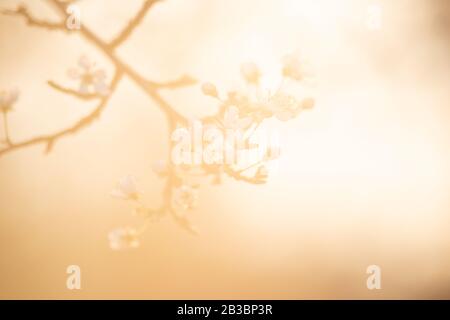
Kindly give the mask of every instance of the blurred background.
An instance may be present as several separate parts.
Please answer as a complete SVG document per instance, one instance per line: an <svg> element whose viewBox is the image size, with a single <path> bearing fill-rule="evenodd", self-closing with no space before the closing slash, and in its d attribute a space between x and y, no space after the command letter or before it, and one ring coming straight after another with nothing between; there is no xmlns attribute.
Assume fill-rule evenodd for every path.
<svg viewBox="0 0 450 320"><path fill-rule="evenodd" d="M242 62L254 61L267 73L279 68L281 56L297 50L314 65L316 108L289 122L276 124L283 146L279 168L263 187L226 179L224 185L201 187L198 207L191 215L201 234L192 237L169 218L150 226L137 250L115 252L108 247L107 234L113 228L140 222L127 203L112 199L109 194L119 178L129 174L136 176L147 205L160 205L163 182L150 170L153 162L167 155L165 118L153 102L127 78L121 81L101 119L77 134L60 140L50 154L44 156L42 144L0 156L0 298L113 299L177 299L252 298L257 299L450 298L450 109L449 76L450 2L446 0L263 0L169 0L156 4L128 41L117 52L120 58L151 80L167 81L187 73L202 81L212 81L224 92L240 84L239 67ZM106 56L78 35L32 28L20 18L0 15L0 89L21 88L20 98L9 118L12 139L18 141L67 127L95 107L95 102L82 102L49 88L48 79L69 86L76 84L65 75L84 53L112 76L113 66ZM111 40L140 8L142 1L78 0L83 22L104 40ZM161 93L183 114L191 118L215 113L217 106L213 99L202 95L198 85ZM23 2L36 17L57 22L58 16L46 1L1 1L0 7L12 9ZM82 290L66 289L66 267L72 264L81 266ZM376 264L382 271L381 290L366 289L366 267ZM372 4L381 9L380 28L368 28L368 9Z"/></svg>

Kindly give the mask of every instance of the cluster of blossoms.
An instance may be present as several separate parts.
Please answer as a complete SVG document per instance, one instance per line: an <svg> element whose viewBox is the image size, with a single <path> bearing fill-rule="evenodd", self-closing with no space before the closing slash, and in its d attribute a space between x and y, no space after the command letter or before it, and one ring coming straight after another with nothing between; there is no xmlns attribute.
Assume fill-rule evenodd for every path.
<svg viewBox="0 0 450 320"><path fill-rule="evenodd" d="M262 122L271 118L286 121L293 119L305 110L313 108L315 103L313 98L302 90L289 91L285 83L294 83L303 87L309 76L307 65L294 54L283 57L280 75L281 80L278 86L269 88L264 87L264 75L255 63L247 63L241 66L241 74L247 85L247 91L233 90L222 96L213 83L204 83L201 89L205 95L215 98L218 103L218 112L214 115L198 120L202 127L214 129L214 133L220 132L218 141L229 132L241 132L243 137L238 146L231 141L225 141L219 149L212 148L201 146L202 152L206 150L207 158L214 161L173 162L169 154L167 161L159 160L153 166L153 171L162 179L166 181L163 191L163 203L158 209L151 209L142 202L142 195L133 176L128 176L119 181L116 188L110 193L113 197L123 199L133 204L135 214L145 218L145 225L138 229L130 227L120 228L112 231L109 235L110 247L115 250L139 247L139 238L149 222L167 213L181 226L191 232L197 232L191 224L188 212L197 206L199 195L199 185L207 178L211 184L221 184L223 176L228 176L236 180L254 184L264 184L269 177L268 162L278 158L280 151L278 145L270 145L248 163L225 161L219 157L233 153L233 149L254 149L255 143L252 138ZM56 140L64 136L76 133L97 118L123 76L127 76L145 91L168 116L170 129L174 130L188 122L186 118L178 113L157 91L163 88L175 88L196 83L190 76L174 82L162 83L150 81L126 64L115 54L115 50L126 41L156 1L147 1L127 26L110 42L105 42L87 28L82 28L74 7L67 6L71 1L53 1L59 13L66 13L66 24L53 23L36 19L22 5L16 10L6 10L6 14L23 16L30 25L53 30L81 29L80 35L89 41L109 57L115 68L115 74L108 86L106 72L85 56L80 57L77 68L68 69L68 76L79 83L77 89L70 89L49 81L49 85L61 92L84 100L101 99L100 104L89 114L70 127L52 134L30 139L20 143L13 144L8 134L8 115L18 98L18 91L0 92L0 113L2 113L6 147L0 149L0 154L16 149L35 144L45 144L49 152ZM191 149L187 151L198 161L200 152ZM174 147L172 138L169 143Z"/></svg>
<svg viewBox="0 0 450 320"><path fill-rule="evenodd" d="M110 247L114 250L139 247L139 238L148 222L158 218L164 214L170 214L177 223L187 230L196 233L195 228L191 225L189 214L197 205L199 196L199 186L207 180L213 184L220 184L224 175L236 180L254 184L264 184L269 177L268 162L278 158L280 154L278 146L270 145L261 152L256 159L251 158L248 163L225 161L220 156L231 154L234 149L255 149L254 137L261 123L267 119L273 118L283 121L292 120L305 110L311 109L316 104L312 97L302 93L300 98L297 93L302 91L290 92L283 83L288 82L304 85L309 75L305 64L295 55L289 55L283 58L280 76L282 80L276 88L267 88L263 85L264 75L255 63L247 63L241 66L241 73L247 85L247 91L228 91L223 97L212 82L201 85L203 93L217 100L219 109L216 114L198 120L202 127L209 128L223 137L228 133L236 131L241 132L243 137L238 146L231 141L222 142L222 150L218 149L201 146L210 161L199 161L174 163L169 155L166 161L160 160L154 164L153 170L160 178L165 180L165 186L162 193L163 203L158 209L151 209L145 205L135 180L131 175L121 180L110 195L133 203L135 214L145 218L145 225L138 229L130 227L116 229L109 234ZM71 95L83 100L100 99L99 105L90 113L82 118L70 127L50 135L44 135L13 144L8 134L8 115L18 98L18 91L0 92L0 111L3 117L6 147L0 148L0 154L35 144L45 144L48 153L57 139L77 132L88 125L99 116L121 79L126 76L147 93L168 117L168 125L172 131L187 124L188 119L176 111L160 94L159 90L165 88L177 88L195 83L194 79L188 77L165 83L149 81L116 55L116 49L126 41L156 1L147 1L127 26L110 42L105 42L93 32L72 20L76 15L74 8L66 6L70 1L55 1L54 6L60 14L66 14L66 24L61 24L38 20L22 5L16 10L8 10L6 14L23 16L30 25L55 30L80 29L80 36L89 41L110 59L115 68L114 76L108 86L106 72L85 56L80 57L77 68L68 69L68 76L79 83L77 89L66 88L49 80L49 85L60 92ZM198 161L200 152L188 150ZM171 150L174 148L173 141L169 139Z"/></svg>
<svg viewBox="0 0 450 320"><path fill-rule="evenodd" d="M7 113L13 110L13 105L15 104L19 97L19 92L16 88L12 90L4 90L0 91L0 112L5 113Z"/></svg>
<svg viewBox="0 0 450 320"><path fill-rule="evenodd" d="M217 115L203 119L203 125L216 127L224 131L230 130L241 131L248 137L247 145L251 145L251 136L245 133L255 134L255 130L266 119L274 118L284 122L295 118L303 111L312 109L316 103L313 97L305 93L311 78L311 73L307 64L301 61L296 53L284 56L280 74L273 77L280 80L275 84L268 88L262 84L265 78L263 74L255 63L246 63L241 66L241 74L247 85L247 91L232 90L226 93L225 98L221 97L215 85L211 83L203 83L202 90L205 95L215 98L219 103L219 111ZM253 178L258 182L263 177L267 178L267 174L260 174L267 172L263 162L275 159L280 155L279 146L269 144L261 159L257 160L251 167L256 168ZM235 169L241 172L244 170Z"/></svg>
<svg viewBox="0 0 450 320"><path fill-rule="evenodd" d="M150 209L141 202L141 193L138 188L136 180L133 176L129 175L119 181L116 187L111 192L112 197L132 202L134 205L134 212L138 215L147 219L156 218L163 212L163 209L155 210ZM194 208L196 205L198 197L198 189L187 184L182 184L172 189L170 203L171 208L175 213L179 219L184 219L185 212ZM137 248L140 244L139 237L145 228L138 229L131 227L123 227L111 231L108 236L109 242L111 249L116 250L131 248ZM163 161L157 161L154 165L154 172L160 175L165 175L166 168Z"/></svg>
<svg viewBox="0 0 450 320"><path fill-rule="evenodd" d="M204 94L220 100L222 112L228 124L236 125L241 128L245 128L248 124L256 122L258 123L268 118L274 117L282 121L286 121L297 117L302 110L307 110L313 108L315 103L314 99L309 96L298 97L290 92L286 89L287 85L282 85L288 82L294 82L301 85L311 78L311 74L307 65L299 59L298 54L292 54L285 56L282 60L282 66L280 82L276 88L262 88L261 83L263 75L256 64L252 63L247 63L241 66L241 73L246 82L254 87L253 94L237 91L229 91L225 99L220 98L217 88L211 83L207 83L203 84L202 89ZM227 115L233 114L232 119Z"/></svg>
<svg viewBox="0 0 450 320"><path fill-rule="evenodd" d="M242 131L248 146L251 145L250 140L255 131L264 120L271 118L275 118L281 121L287 121L295 118L303 111L314 107L315 101L311 96L303 94L299 97L296 92L292 93L285 89L284 83L290 82L302 86L310 75L305 66L296 55L288 55L282 59L281 75L282 83L273 90L265 88L261 85L263 74L255 63L247 63L241 66L241 73L244 79L251 89L247 92L237 91L229 91L223 99L213 83L204 83L201 87L202 92L207 96L215 98L218 102L219 108L217 114L199 120L202 126L214 128L225 133L230 130L235 131ZM187 213L196 207L199 194L199 186L204 178L212 177L211 184L220 184L224 175L229 176L237 180L255 184L261 184L266 182L269 174L267 163L279 157L280 151L277 146L269 146L262 157L244 167L240 167L235 163L208 163L202 162L182 163L159 160L153 164L153 171L160 177L166 179L166 187L163 192L164 200L162 207L156 210L151 210L140 202L140 193L133 177L128 176L121 180L111 194L115 197L134 202L135 212L146 219L157 217L167 212L172 214L175 220L190 231L196 230L191 226ZM111 248L115 249L136 248L139 244L139 235L143 232L143 228L139 229L127 227L112 231L109 236Z"/></svg>

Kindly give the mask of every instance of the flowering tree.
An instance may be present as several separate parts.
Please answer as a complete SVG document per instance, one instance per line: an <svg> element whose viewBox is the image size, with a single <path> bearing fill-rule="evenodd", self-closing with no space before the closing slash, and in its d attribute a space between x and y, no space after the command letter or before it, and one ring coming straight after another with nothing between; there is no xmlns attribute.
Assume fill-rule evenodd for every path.
<svg viewBox="0 0 450 320"><path fill-rule="evenodd" d="M123 30L110 42L103 41L94 32L79 21L75 21L75 28L69 27L74 25L71 5L75 1L47 0L61 17L61 22L56 23L36 19L25 5L20 6L15 10L2 10L3 14L21 17L32 27L64 32L70 34L77 33L107 56L114 66L114 73L109 83L106 73L87 57L83 56L78 60L78 67L69 69L68 76L79 84L74 88L65 87L53 81L47 82L53 89L81 100L95 100L99 102L91 112L71 125L54 133L36 136L22 141L16 141L9 130L8 117L19 97L19 91L13 90L0 92L0 110L2 118L4 137L0 143L0 157L19 149L34 145L44 145L46 153L50 153L60 139L79 132L93 123L107 107L111 97L124 77L128 78L147 95L164 114L168 125L167 143L173 148L177 139L174 133L179 128L187 127L190 123L186 116L176 111L160 94L161 89L175 89L196 84L196 79L186 74L172 81L160 82L146 78L119 58L116 54L116 49L126 41L158 0L145 0L140 9ZM253 184L262 184L267 181L268 173L266 163L278 156L279 152L276 148L269 147L260 158L249 164L243 166L233 162L224 162L220 152L215 152L212 161L196 163L177 163L173 161L170 150L165 160L160 160L153 165L153 171L166 181L162 192L163 202L159 208L151 208L141 202L141 195L133 176L128 176L119 181L117 187L111 192L112 196L126 200L133 204L136 213L143 217L144 222L141 228L126 227L112 231L109 235L111 249L133 248L139 246L139 235L145 230L149 223L166 215L170 216L182 227L192 233L197 233L189 218L188 212L196 207L199 185L193 182L192 177L210 177L213 184L220 184L224 175L237 180ZM252 148L251 138L261 123L270 118L276 118L282 121L293 119L303 110L311 109L314 105L314 99L306 95L299 97L284 90L284 84L288 82L303 86L308 75L304 64L296 55L292 54L284 57L280 74L284 81L272 90L263 89L261 85L262 74L255 63L247 63L241 66L241 74L248 87L248 91L229 91L222 95L212 83L204 83L201 87L202 93L213 98L218 106L216 114L197 120L204 126L226 134L229 130L241 132L243 137L239 149ZM225 149L235 147L224 144Z"/></svg>

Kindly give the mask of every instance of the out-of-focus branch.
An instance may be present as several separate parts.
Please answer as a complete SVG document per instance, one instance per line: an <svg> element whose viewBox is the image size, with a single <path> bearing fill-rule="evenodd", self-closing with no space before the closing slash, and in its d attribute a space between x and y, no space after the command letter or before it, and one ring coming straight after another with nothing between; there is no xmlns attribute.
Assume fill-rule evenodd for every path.
<svg viewBox="0 0 450 320"><path fill-rule="evenodd" d="M68 32L72 31L68 29L67 29L64 23L54 23L42 20L40 20L32 16L25 6L21 5L15 10L4 10L0 11L0 13L7 15L14 16L19 16L23 17L28 25L35 27L43 28L49 30L60 30Z"/></svg>
<svg viewBox="0 0 450 320"><path fill-rule="evenodd" d="M187 119L176 111L169 103L165 101L157 91L162 87L161 84L147 80L140 74L117 57L113 49L109 45L94 34L90 29L83 25L79 31L84 38L96 46L106 55L112 60L118 70L120 70L138 85L148 95L156 102L161 110L169 117L183 124L187 124ZM49 0L58 11L58 13L65 19L69 18L66 12L66 5L57 0Z"/></svg>
<svg viewBox="0 0 450 320"><path fill-rule="evenodd" d="M82 100L90 100L102 98L103 96L99 94L95 93L83 93L79 92L79 91L64 87L58 84L53 81L49 80L47 83L54 89L65 94L67 94L78 98Z"/></svg>
<svg viewBox="0 0 450 320"><path fill-rule="evenodd" d="M158 0L147 0L144 4L136 16L120 34L113 47L100 39L89 29L83 25L79 31L84 38L96 46L112 60L117 70L131 78L141 89L156 102L159 108L166 114L167 118L183 124L187 122L186 118L177 112L158 92L159 89L174 89L195 84L196 80L189 76L185 75L173 81L159 83L155 81L147 80L137 72L117 57L114 52L114 47L122 43L127 39L135 27L137 27L148 11ZM66 28L64 23L52 23L34 18L24 6L20 6L17 10L8 10L2 11L5 15L24 16L29 25L54 30L71 31ZM64 93L75 96L84 100L88 100L98 98L97 94L82 94L73 90L63 87L53 82L49 81L49 85L55 89ZM48 0L57 10L62 17L64 22L68 18L66 7L69 3L64 3L57 0ZM32 140L40 141L44 141L48 136L43 136ZM35 143L30 141L20 144L24 146ZM0 156L5 152L0 151ZM14 149L20 148L16 145Z"/></svg>
<svg viewBox="0 0 450 320"><path fill-rule="evenodd" d="M46 145L46 152L50 152L57 141L62 138L69 135L74 134L91 124L94 120L98 119L102 112L105 108L109 102L110 96L104 96L97 107L90 113L86 116L77 121L76 123L71 126L67 128L52 134L38 136L25 141L16 143L12 142L6 147L0 150L0 156L12 151L26 147L34 145L42 144ZM117 71L110 85L110 86L112 92L116 87L123 75L121 71Z"/></svg>
<svg viewBox="0 0 450 320"><path fill-rule="evenodd" d="M103 96L89 93L85 94L69 88L64 87L52 81L48 81L49 85L57 91L85 100L100 99L98 106L91 112L69 127L52 134L42 135L20 142L11 142L7 134L6 147L0 148L0 156L12 151L34 145L42 144L46 146L46 152L50 152L57 141L64 137L78 132L89 125L98 118L106 107L121 78L126 75L151 98L166 116L169 131L168 138L169 146L171 142L170 135L178 124L186 125L188 121L186 117L179 113L160 95L159 90L164 89L174 89L195 84L196 80L186 74L173 81L161 82L152 81L147 79L130 66L122 61L115 53L115 49L126 41L143 20L148 12L158 0L146 0L136 15L120 33L109 43L102 40L86 26L82 24L78 30L70 30L64 25L69 16L66 10L70 2L63 2L59 0L46 0L56 9L62 20L59 24L39 20L33 17L23 5L14 11L3 11L4 14L24 17L29 25L52 30L61 30L65 32L77 32L86 40L95 46L111 60L115 67L116 73L109 87L111 95ZM171 164L164 191L164 205L158 212L168 212L179 225L192 233L196 233L186 216L177 214L172 205L172 195L176 177L175 168Z"/></svg>
<svg viewBox="0 0 450 320"><path fill-rule="evenodd" d="M119 34L119 35L110 42L109 45L110 48L114 49L119 46L129 38L132 33L136 28L142 21L148 12L154 4L161 0L146 0L136 15L128 24Z"/></svg>

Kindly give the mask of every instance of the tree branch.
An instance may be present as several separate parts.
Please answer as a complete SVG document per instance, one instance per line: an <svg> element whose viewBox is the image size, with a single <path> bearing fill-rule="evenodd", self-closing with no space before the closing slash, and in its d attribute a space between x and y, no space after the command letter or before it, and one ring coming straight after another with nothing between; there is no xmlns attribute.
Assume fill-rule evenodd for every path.
<svg viewBox="0 0 450 320"><path fill-rule="evenodd" d="M146 0L136 16L132 19L128 25L111 44L108 44L96 36L93 32L83 25L79 31L83 37L95 45L105 54L110 58L115 65L118 73L126 75L133 81L149 96L153 99L171 122L187 123L187 119L176 111L157 91L160 89L173 89L194 84L196 81L192 77L185 75L176 80L162 83L147 80L130 67L120 60L114 53L114 48L125 41L136 27L140 24L148 11L158 0ZM69 31L65 26L64 22L59 23L53 23L39 20L33 17L24 6L20 6L16 11L6 10L2 12L6 14L20 16L24 17L29 25L54 30L60 30ZM33 144L54 141L53 135L49 136L41 136L9 147L0 151L0 156L9 151ZM99 98L95 95L89 94L82 94L71 89L65 88L49 80L48 84L55 89L64 93L72 95L85 100ZM63 3L58 0L48 0L57 10L62 17L64 21L68 18L66 11L66 3ZM59 134L65 135L65 133L61 132ZM102 99L101 106L103 101L108 99Z"/></svg>
<svg viewBox="0 0 450 320"><path fill-rule="evenodd" d="M67 94L78 98L82 100L90 100L102 98L103 96L99 94L93 93L83 93L79 92L79 91L64 87L58 84L53 81L50 80L46 82L54 89L65 94Z"/></svg>
<svg viewBox="0 0 450 320"><path fill-rule="evenodd" d="M139 11L137 15L121 33L118 38L114 41L112 46L99 38L89 29L85 26L81 24L81 29L77 31L90 42L99 48L104 54L108 56L119 70L129 77L149 96L157 103L159 107L168 117L172 117L177 121L183 124L187 123L186 118L176 111L169 103L165 101L157 91L159 89L173 89L194 84L197 81L191 77L186 75L177 80L164 83L160 83L148 80L143 77L117 57L114 52L114 48L125 41L131 33L139 24L145 16L148 11L154 4L161 0L147 0ZM64 22L60 23L51 23L34 19L25 7L21 6L15 11L7 10L2 12L11 15L17 15L25 17L27 21L30 25L53 30L62 30L68 32L72 31L65 27ZM66 10L67 3L63 3L57 0L48 0L57 10L65 22L68 17ZM65 91L63 88L59 87L60 91ZM73 94L73 92L66 91L66 93ZM85 97L90 99L92 97Z"/></svg>
<svg viewBox="0 0 450 320"><path fill-rule="evenodd" d="M17 143L11 143L6 147L0 150L0 156L5 154L14 150L20 149L28 146L40 144L45 144L47 153L51 151L55 143L60 139L68 135L74 134L78 132L82 129L90 125L94 120L98 119L102 112L106 107L111 95L102 98L98 106L90 113L86 116L77 121L75 124L70 127L57 132L52 134L46 135L38 136L34 138ZM112 81L110 86L111 90L114 90L119 82L123 75L121 71L117 71Z"/></svg>
<svg viewBox="0 0 450 320"><path fill-rule="evenodd" d="M112 50L119 46L129 38L131 34L135 29L142 21L152 6L160 0L146 0L136 15L128 24L119 34L116 38L111 41L108 45Z"/></svg>
<svg viewBox="0 0 450 320"><path fill-rule="evenodd" d="M96 36L90 29L83 25L79 31L81 35L100 49L104 54L110 58L115 65L117 69L122 71L126 75L157 103L159 107L166 115L183 124L187 124L187 119L179 113L167 102L161 97L157 91L161 87L155 82L149 81L117 57L112 48L105 42ZM57 0L49 0L59 12L64 19L67 19L67 14L65 10L65 4L60 2Z"/></svg>
<svg viewBox="0 0 450 320"><path fill-rule="evenodd" d="M67 32L71 31L70 30L66 28L64 23L53 23L46 21L37 19L31 15L25 6L21 5L15 10L4 10L0 11L0 13L11 16L20 16L24 18L25 18L26 22L28 25L49 30L62 30Z"/></svg>

